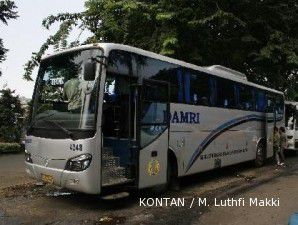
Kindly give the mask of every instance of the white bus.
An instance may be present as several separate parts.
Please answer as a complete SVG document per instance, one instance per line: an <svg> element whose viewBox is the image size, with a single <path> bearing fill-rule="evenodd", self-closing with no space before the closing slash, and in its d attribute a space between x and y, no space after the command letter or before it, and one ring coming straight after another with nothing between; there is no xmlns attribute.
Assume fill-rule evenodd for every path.
<svg viewBox="0 0 298 225"><path fill-rule="evenodd" d="M284 119L284 98L283 93L248 82L244 74L221 66L200 67L136 48L118 44L101 43L73 48L46 57L42 60L34 91L31 124L27 131L26 144L26 171L36 179L76 191L93 194L102 194L108 190L132 188L140 189L165 185L175 178L243 162L254 160L259 167L266 159L273 156L272 144L273 126L282 126Z"/></svg>
<svg viewBox="0 0 298 225"><path fill-rule="evenodd" d="M287 144L287 150L298 150L298 102L285 102L285 120L286 126Z"/></svg>

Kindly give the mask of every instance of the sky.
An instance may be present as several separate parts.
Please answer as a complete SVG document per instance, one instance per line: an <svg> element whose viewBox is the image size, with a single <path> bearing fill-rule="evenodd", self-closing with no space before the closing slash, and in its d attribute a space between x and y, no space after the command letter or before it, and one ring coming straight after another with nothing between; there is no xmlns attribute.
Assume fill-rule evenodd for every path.
<svg viewBox="0 0 298 225"><path fill-rule="evenodd" d="M2 71L2 75L0 78L0 88L2 88L5 84L19 95L30 99L32 96L34 86L34 82L26 81L22 79L24 65L30 58L32 52L37 52L41 46L51 34L54 34L57 29L57 25L48 30L42 27L42 20L52 14L56 14L66 12L80 12L84 10L84 0L15 0L19 17L15 20L8 20L8 27L0 23L0 37L3 39L5 48L9 49L6 60L0 64L0 70ZM78 32L75 31L71 38L76 39ZM36 79L37 70L35 70L32 77ZM82 39L87 34L83 34Z"/></svg>

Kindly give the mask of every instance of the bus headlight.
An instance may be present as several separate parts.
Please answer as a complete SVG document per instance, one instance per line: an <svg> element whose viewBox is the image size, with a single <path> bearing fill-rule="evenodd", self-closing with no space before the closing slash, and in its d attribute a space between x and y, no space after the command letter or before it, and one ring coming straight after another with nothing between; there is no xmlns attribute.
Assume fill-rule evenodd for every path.
<svg viewBox="0 0 298 225"><path fill-rule="evenodd" d="M29 163L32 163L33 162L31 156L31 155L26 149L25 151L25 161Z"/></svg>
<svg viewBox="0 0 298 225"><path fill-rule="evenodd" d="M89 167L91 163L92 157L90 154L84 154L73 158L69 159L66 165L65 170L74 171L81 171L85 170Z"/></svg>

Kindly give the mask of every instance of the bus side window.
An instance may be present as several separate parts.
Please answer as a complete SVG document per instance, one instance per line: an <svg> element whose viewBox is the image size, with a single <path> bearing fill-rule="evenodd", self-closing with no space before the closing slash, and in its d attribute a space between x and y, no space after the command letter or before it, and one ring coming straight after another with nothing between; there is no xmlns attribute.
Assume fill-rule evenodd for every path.
<svg viewBox="0 0 298 225"><path fill-rule="evenodd" d="M183 76L181 67L175 64L173 64L152 58L140 55L134 54L135 61L137 65L137 69L136 70L137 76L142 78L163 81L170 83L170 96L171 102L179 103L183 103L183 89L182 82L183 84L182 76Z"/></svg>
<svg viewBox="0 0 298 225"><path fill-rule="evenodd" d="M276 106L276 110L278 114L283 114L284 112L284 103L283 96L278 94L276 94L275 97Z"/></svg>
<svg viewBox="0 0 298 225"><path fill-rule="evenodd" d="M183 101L183 72L181 67L176 70L176 74L175 74L177 78L178 88L178 92L176 96L178 97L178 102L177 100L173 102L175 102L182 103Z"/></svg>
<svg viewBox="0 0 298 225"><path fill-rule="evenodd" d="M240 84L236 84L237 100L237 104L238 102L237 108L243 110L253 110L254 108L254 98L252 88L248 86Z"/></svg>
<svg viewBox="0 0 298 225"><path fill-rule="evenodd" d="M272 113L273 111L274 113L274 106L275 102L274 104L274 99L272 95L273 94L267 93L266 92L266 97L267 103L266 112Z"/></svg>
<svg viewBox="0 0 298 225"><path fill-rule="evenodd" d="M234 86L234 82L232 81L220 78L218 80L218 94L217 103L218 107L227 108L235 108L236 106L235 99Z"/></svg>
<svg viewBox="0 0 298 225"><path fill-rule="evenodd" d="M197 105L209 106L210 92L209 87L208 76L207 74L196 71L191 71L189 70L185 72L185 97L186 103L190 104Z"/></svg>
<svg viewBox="0 0 298 225"><path fill-rule="evenodd" d="M256 105L256 111L261 112L265 112L266 106L266 99L265 92L261 90L257 89L255 91L255 97L256 101L255 99Z"/></svg>
<svg viewBox="0 0 298 225"><path fill-rule="evenodd" d="M175 68L167 71L169 79L170 87L170 102L177 103L183 103L183 78L182 69L180 68Z"/></svg>
<svg viewBox="0 0 298 225"><path fill-rule="evenodd" d="M208 81L210 89L210 106L216 106L217 104L217 78L213 76L209 76L209 77Z"/></svg>
<svg viewBox="0 0 298 225"><path fill-rule="evenodd" d="M193 98L191 93L189 92L191 91L190 88L191 84L193 84L193 80L192 82L191 80L194 75L189 72L191 71L187 70L186 70L184 74L184 86L185 102L188 104L192 104L193 102ZM198 94L196 90L195 92L196 92L195 94L197 95Z"/></svg>

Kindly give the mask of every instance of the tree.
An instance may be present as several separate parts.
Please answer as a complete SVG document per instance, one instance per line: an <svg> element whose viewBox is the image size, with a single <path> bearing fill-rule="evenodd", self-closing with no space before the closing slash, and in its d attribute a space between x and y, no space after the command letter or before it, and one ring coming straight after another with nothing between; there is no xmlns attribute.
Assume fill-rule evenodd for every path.
<svg viewBox="0 0 298 225"><path fill-rule="evenodd" d="M13 1L7 0L0 0L0 21L6 25L9 19L14 19L18 17L17 14L16 10L15 12L16 7ZM8 49L4 48L3 41L0 37L0 63L5 60L5 54L7 53ZM0 72L0 77L1 75L1 70Z"/></svg>
<svg viewBox="0 0 298 225"><path fill-rule="evenodd" d="M0 102L0 141L9 142L19 142L22 134L22 127L24 110L22 109L21 104L19 97L20 96L14 96L14 92L9 89L5 89L1 91Z"/></svg>
<svg viewBox="0 0 298 225"><path fill-rule="evenodd" d="M81 13L70 14L66 13L48 17L43 22L43 26L48 29L54 22L60 22L60 28L57 33L50 37L37 53L33 54L32 58L25 66L25 78L30 80L32 71L38 64L42 55L51 44L57 48L76 45L79 43L67 43L67 37L74 26L91 31L94 35L82 43L99 42L113 42L127 44L203 66L215 64L220 64L244 72L251 81L277 89L285 92L288 98L292 99L297 95L298 85L298 6L295 0L245 0L241 1L235 0L224 0L220 1L212 0L185 0L181 1L167 0L87 0L85 4L86 10Z"/></svg>

